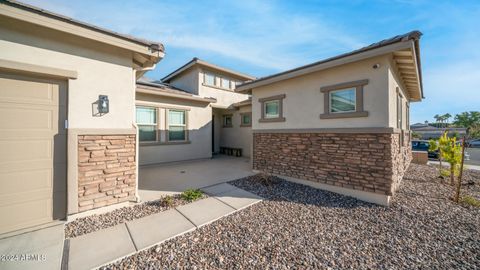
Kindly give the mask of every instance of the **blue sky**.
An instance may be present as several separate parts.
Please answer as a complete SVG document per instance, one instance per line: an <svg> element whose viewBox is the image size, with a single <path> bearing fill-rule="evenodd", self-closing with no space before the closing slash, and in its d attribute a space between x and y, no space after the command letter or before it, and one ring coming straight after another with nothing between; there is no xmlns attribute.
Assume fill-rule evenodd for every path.
<svg viewBox="0 0 480 270"><path fill-rule="evenodd" d="M480 110L480 49L480 1L424 1L420 0L346 1L255 1L251 0L231 1L188 1L178 0L156 1L152 0L134 1L87 0L79 1L44 0L27 0L28 3L119 32L161 42L166 46L166 58L160 62L155 70L146 75L157 80L195 57L259 77L275 73L356 49L377 41L416 29L424 33L421 42L421 52L424 81L424 91L426 98L423 102L412 104L411 122L433 121L433 115L447 113L453 114L471 110Z"/></svg>

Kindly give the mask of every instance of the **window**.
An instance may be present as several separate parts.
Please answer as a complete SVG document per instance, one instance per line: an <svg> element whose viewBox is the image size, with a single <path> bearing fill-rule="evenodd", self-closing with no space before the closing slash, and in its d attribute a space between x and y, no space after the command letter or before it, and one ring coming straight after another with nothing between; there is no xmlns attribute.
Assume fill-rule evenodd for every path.
<svg viewBox="0 0 480 270"><path fill-rule="evenodd" d="M139 130L139 141L157 141L157 112L156 108L149 107L145 107L137 106L136 109L136 120Z"/></svg>
<svg viewBox="0 0 480 270"><path fill-rule="evenodd" d="M265 118L278 118L279 116L279 100L271 100L273 101L268 101L264 103Z"/></svg>
<svg viewBox="0 0 480 270"><path fill-rule="evenodd" d="M205 73L204 76L204 82L206 85L215 86L215 77L214 75L209 73Z"/></svg>
<svg viewBox="0 0 480 270"><path fill-rule="evenodd" d="M283 99L285 98L285 94L281 95L279 95L266 98L262 98L258 100L261 104L261 116L262 118L258 121L263 122L276 122L285 121L285 118L283 116Z"/></svg>
<svg viewBox="0 0 480 270"><path fill-rule="evenodd" d="M223 115L223 127L231 127L233 126L232 119L232 115Z"/></svg>
<svg viewBox="0 0 480 270"><path fill-rule="evenodd" d="M251 114L250 112L248 113L242 113L240 114L241 118L241 125L239 126L243 127L247 127L251 126Z"/></svg>
<svg viewBox="0 0 480 270"><path fill-rule="evenodd" d="M356 92L355 88L350 88L348 89L331 91L329 94L330 96L330 112L333 113L352 112L356 111Z"/></svg>
<svg viewBox="0 0 480 270"><path fill-rule="evenodd" d="M221 87L226 89L230 89L230 80L225 78L221 78Z"/></svg>
<svg viewBox="0 0 480 270"><path fill-rule="evenodd" d="M397 90L397 128L403 129L403 100L402 96L398 91L398 87Z"/></svg>
<svg viewBox="0 0 480 270"><path fill-rule="evenodd" d="M187 134L186 115L186 111L180 110L168 110L168 141L186 141L187 139Z"/></svg>
<svg viewBox="0 0 480 270"><path fill-rule="evenodd" d="M368 117L368 112L363 109L363 87L368 84L368 79L362 80L321 87L320 91L324 94L324 113L320 115L320 119L346 118L361 117Z"/></svg>

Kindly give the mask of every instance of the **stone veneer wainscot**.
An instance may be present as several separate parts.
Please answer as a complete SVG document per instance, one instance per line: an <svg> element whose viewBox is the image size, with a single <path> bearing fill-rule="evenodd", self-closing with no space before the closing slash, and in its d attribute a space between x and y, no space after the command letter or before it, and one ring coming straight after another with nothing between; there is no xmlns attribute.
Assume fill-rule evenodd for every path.
<svg viewBox="0 0 480 270"><path fill-rule="evenodd" d="M411 160L411 151L409 133L403 132L366 134L358 133L266 133L254 133L253 162L253 169L265 172L326 184L385 195L393 195L399 184ZM401 141L403 135L403 146L400 145Z"/></svg>
<svg viewBox="0 0 480 270"><path fill-rule="evenodd" d="M135 199L136 183L136 150L135 146L136 142L136 135L80 135L78 138L78 202L79 212L114 204Z"/></svg>

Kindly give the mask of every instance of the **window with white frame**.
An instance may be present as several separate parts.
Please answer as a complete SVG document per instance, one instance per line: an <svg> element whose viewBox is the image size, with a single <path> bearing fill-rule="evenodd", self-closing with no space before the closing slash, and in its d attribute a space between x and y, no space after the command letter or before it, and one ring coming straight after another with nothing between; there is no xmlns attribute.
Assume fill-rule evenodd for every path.
<svg viewBox="0 0 480 270"><path fill-rule="evenodd" d="M182 110L174 110L170 109L169 111L168 109L168 141L186 141L187 139L187 130L186 115L186 111Z"/></svg>
<svg viewBox="0 0 480 270"><path fill-rule="evenodd" d="M349 88L347 89L343 89L331 91L329 93L330 113L334 113L355 112L356 110L356 88Z"/></svg>
<svg viewBox="0 0 480 270"><path fill-rule="evenodd" d="M265 101L264 104L264 118L279 118L280 116L280 100L272 100L270 101Z"/></svg>
<svg viewBox="0 0 480 270"><path fill-rule="evenodd" d="M157 125L158 127L157 118L157 109L152 107L136 106L136 121L139 131L139 142L157 141Z"/></svg>
<svg viewBox="0 0 480 270"><path fill-rule="evenodd" d="M230 114L228 115L223 115L223 127L232 127L233 125L232 119L232 115Z"/></svg>
<svg viewBox="0 0 480 270"><path fill-rule="evenodd" d="M221 78L221 87L226 89L230 89L230 80L226 78Z"/></svg>
<svg viewBox="0 0 480 270"><path fill-rule="evenodd" d="M242 126L246 127L251 126L251 113L242 113L240 114L241 118L241 126Z"/></svg>
<svg viewBox="0 0 480 270"><path fill-rule="evenodd" d="M215 76L213 74L209 73L205 73L204 76L204 84L211 86L215 86Z"/></svg>

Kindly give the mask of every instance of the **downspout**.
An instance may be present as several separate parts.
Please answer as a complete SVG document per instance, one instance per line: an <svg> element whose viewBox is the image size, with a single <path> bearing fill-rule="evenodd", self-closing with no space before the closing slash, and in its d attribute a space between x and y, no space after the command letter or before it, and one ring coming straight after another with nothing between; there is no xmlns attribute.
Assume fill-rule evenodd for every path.
<svg viewBox="0 0 480 270"><path fill-rule="evenodd" d="M135 120L132 124L132 125L136 131L136 135L135 137L136 141L135 146L135 160L136 166L135 172L136 176L135 195L135 202L139 203L141 200L138 190L139 184L139 130ZM151 65L153 66L142 68L133 68L133 78L135 78L133 81L134 96L133 97L134 110L133 111L133 119L136 119L136 111L135 107L136 101L136 86L137 72L143 72L142 75L146 72L152 70L156 67L156 64Z"/></svg>

